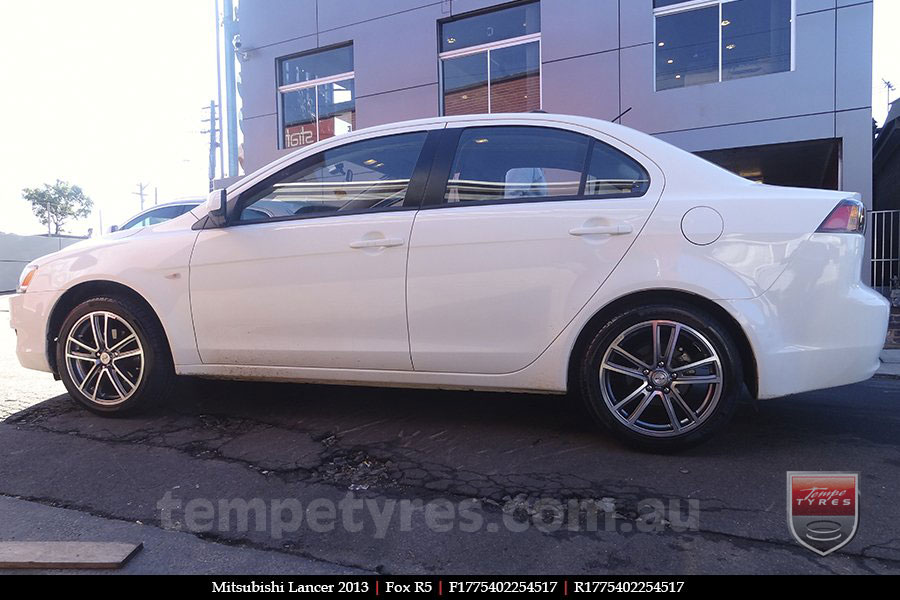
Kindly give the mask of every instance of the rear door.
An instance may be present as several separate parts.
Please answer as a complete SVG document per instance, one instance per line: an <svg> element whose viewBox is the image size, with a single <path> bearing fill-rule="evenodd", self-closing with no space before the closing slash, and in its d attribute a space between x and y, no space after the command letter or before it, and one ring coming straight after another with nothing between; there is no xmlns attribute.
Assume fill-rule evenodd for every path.
<svg viewBox="0 0 900 600"><path fill-rule="evenodd" d="M535 360L593 295L631 246L659 199L664 176L652 162L621 142L587 129L471 121L445 129L422 209L417 215L411 236L407 277L410 347L414 369L421 371L500 374L520 370Z"/></svg>

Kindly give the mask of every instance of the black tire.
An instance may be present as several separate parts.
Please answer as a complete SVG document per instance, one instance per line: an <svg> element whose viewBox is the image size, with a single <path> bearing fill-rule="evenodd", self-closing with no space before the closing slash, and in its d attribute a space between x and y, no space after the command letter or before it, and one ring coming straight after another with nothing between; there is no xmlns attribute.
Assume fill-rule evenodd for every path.
<svg viewBox="0 0 900 600"><path fill-rule="evenodd" d="M675 303L655 303L625 311L602 326L591 339L582 356L579 371L579 386L583 403L591 417L628 445L644 450L663 452L682 450L703 442L723 428L734 414L743 386L743 373L740 354L726 327L713 315L702 309ZM656 352L653 348L654 321L658 347L672 353L671 365L649 364ZM668 341L675 331L679 331L676 347L668 349ZM691 369L678 371L703 360L711 362ZM620 365L635 373L624 374L613 370ZM632 355L628 358L613 348L614 344ZM702 380L714 382L718 376L722 383L687 383ZM649 365L650 369L637 365L632 358ZM616 410L616 406L633 395L638 394ZM600 371L605 357L608 366ZM637 374L647 377L642 384ZM652 414L646 420L642 417L648 411ZM644 413L633 416L643 406Z"/></svg>
<svg viewBox="0 0 900 600"><path fill-rule="evenodd" d="M151 310L139 303L125 297L98 297L83 301L70 311L60 329L56 350L58 372L71 397L93 413L109 416L132 414L147 409L172 393L176 379L169 347L161 326ZM111 315L107 325L108 345L105 341L91 343L90 328L94 319L100 330L104 318L101 313ZM70 334L87 345L100 347L97 353L69 341ZM66 348L67 344L77 352L78 359L67 358ZM137 341L124 342L131 332ZM141 354L131 357L124 355L140 350ZM91 367L96 367L95 374L88 377ZM98 356L94 363L87 359L92 355ZM110 357L117 353L122 355L121 359ZM102 340L105 335L98 332Z"/></svg>

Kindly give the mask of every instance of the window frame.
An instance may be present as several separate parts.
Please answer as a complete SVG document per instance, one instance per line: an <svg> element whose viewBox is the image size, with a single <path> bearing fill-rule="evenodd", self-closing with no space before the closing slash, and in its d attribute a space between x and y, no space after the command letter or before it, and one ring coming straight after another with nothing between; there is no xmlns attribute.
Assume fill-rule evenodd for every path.
<svg viewBox="0 0 900 600"><path fill-rule="evenodd" d="M473 124L448 127L442 130L440 143L435 157L421 209L447 209L529 203L642 198L647 196L653 183L652 176L644 161L638 159L631 153L585 132L539 123L505 123L501 124ZM561 196L520 197L481 201L449 203L446 199L446 193L452 168L457 154L459 140L466 129L500 128L500 127L526 127L563 132L582 136L588 139L588 147L582 168L578 194ZM603 144L626 156L637 164L646 176L647 185L643 191L624 194L601 194L585 195L584 191L594 148L598 143Z"/></svg>
<svg viewBox="0 0 900 600"><path fill-rule="evenodd" d="M291 92L313 88L313 94L315 101L315 109L316 139L313 143L321 142L320 133L319 102L318 87L350 79L354 80L354 114L356 110L355 73L355 53L353 70L329 76L291 84L280 85L281 69L282 63L289 60L331 51L353 46L352 42L323 47L275 58L276 75L275 79L276 87L278 140L277 146L278 150L296 150L312 144L297 146L287 146L285 142L284 129L284 95Z"/></svg>
<svg viewBox="0 0 900 600"><path fill-rule="evenodd" d="M431 129L411 129L374 136L348 140L314 152L284 166L241 191L226 214L226 220L222 227L231 227L313 219L336 218L366 214L418 210L422 204L426 185L432 166L441 130ZM323 153L340 149L355 143L377 140L382 140L415 133L422 133L426 135L407 187L403 202L399 205L373 209L363 209L334 213L287 215L263 219L241 220L235 217L261 198L257 198L251 202L252 197L280 180L306 168L319 159ZM417 194L419 201L413 201Z"/></svg>
<svg viewBox="0 0 900 600"><path fill-rule="evenodd" d="M490 55L491 51L536 42L538 43L538 58L539 110L543 110L543 72L541 31L520 36L458 49L444 51L440 51L443 27L446 23L462 21L468 18L509 8L518 4L540 4L540 2L529 1L492 7L486 10L476 11L448 19L443 20L438 23L438 63L440 103L439 110L440 116L445 116L444 71L444 60L458 58L483 53L487 62L487 114L494 114L491 110L491 66Z"/></svg>
<svg viewBox="0 0 900 600"><path fill-rule="evenodd" d="M682 14L696 10L718 6L719 11L718 44L718 80L712 83L723 83L723 53L722 45L723 39L723 5L739 0L685 0L677 4L656 8L651 6L653 13L653 84L654 92L665 92L695 87L695 85L672 88L662 90L658 89L657 68L657 53L659 49L657 34L657 28L658 18L678 14ZM794 72L796 68L796 48L797 0L791 0L791 11L790 70L781 72ZM768 73L767 75L778 74L776 73Z"/></svg>

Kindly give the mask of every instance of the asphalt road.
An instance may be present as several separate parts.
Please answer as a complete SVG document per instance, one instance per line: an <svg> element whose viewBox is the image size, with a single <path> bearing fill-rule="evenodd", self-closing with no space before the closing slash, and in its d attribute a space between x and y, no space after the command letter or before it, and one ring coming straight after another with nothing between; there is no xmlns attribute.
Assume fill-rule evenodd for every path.
<svg viewBox="0 0 900 600"><path fill-rule="evenodd" d="M569 574L722 573L900 573L900 380L876 379L863 384L742 406L729 429L706 445L673 457L629 451L590 427L565 397L191 381L157 410L140 418L104 419L77 408L53 378L21 369L13 356L14 335L0 303L0 540L144 541L144 547L124 572L179 573L565 573ZM786 470L857 471L861 476L861 516L857 536L837 553L821 558L793 542L786 525Z"/></svg>

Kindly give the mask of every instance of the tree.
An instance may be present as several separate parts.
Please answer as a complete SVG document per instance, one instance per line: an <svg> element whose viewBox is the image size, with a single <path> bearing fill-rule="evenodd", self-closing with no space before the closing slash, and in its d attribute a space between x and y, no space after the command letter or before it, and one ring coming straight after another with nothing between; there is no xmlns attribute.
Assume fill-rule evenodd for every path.
<svg viewBox="0 0 900 600"><path fill-rule="evenodd" d="M67 182L57 179L53 185L44 184L42 188L23 188L23 198L31 203L34 214L55 235L59 235L62 231L62 226L69 220L88 217L91 213L94 202L85 195L80 187L71 185Z"/></svg>

